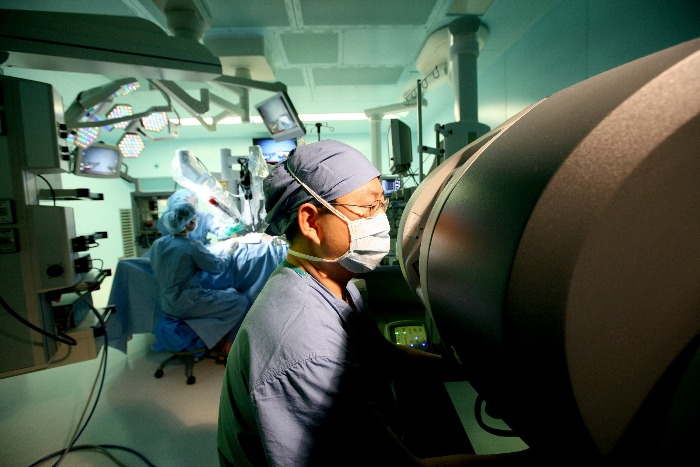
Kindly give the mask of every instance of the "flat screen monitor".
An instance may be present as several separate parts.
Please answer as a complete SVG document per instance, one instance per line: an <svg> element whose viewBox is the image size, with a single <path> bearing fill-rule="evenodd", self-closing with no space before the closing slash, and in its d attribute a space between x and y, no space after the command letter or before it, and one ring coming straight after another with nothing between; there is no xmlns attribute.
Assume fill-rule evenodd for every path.
<svg viewBox="0 0 700 467"><path fill-rule="evenodd" d="M394 192L401 189L401 179L397 176L381 176L380 179L383 189L384 195L387 196L391 195Z"/></svg>
<svg viewBox="0 0 700 467"><path fill-rule="evenodd" d="M291 140L277 141L271 138L253 138L253 145L261 146L263 157L268 164L274 164L286 160L292 150L296 148L296 141L292 139Z"/></svg>
<svg viewBox="0 0 700 467"><path fill-rule="evenodd" d="M388 131L388 144L390 163L390 170L392 174L406 174L410 169L412 162L412 144L411 131L410 127L399 119L391 119Z"/></svg>
<svg viewBox="0 0 700 467"><path fill-rule="evenodd" d="M85 148L78 148L75 154L74 163L74 174L79 176L101 178L117 178L120 176L122 161L122 155L117 147L100 143L95 143Z"/></svg>
<svg viewBox="0 0 700 467"><path fill-rule="evenodd" d="M297 138L306 134L306 130L297 113L286 92L278 92L273 96L255 105L272 138L276 141L282 141Z"/></svg>

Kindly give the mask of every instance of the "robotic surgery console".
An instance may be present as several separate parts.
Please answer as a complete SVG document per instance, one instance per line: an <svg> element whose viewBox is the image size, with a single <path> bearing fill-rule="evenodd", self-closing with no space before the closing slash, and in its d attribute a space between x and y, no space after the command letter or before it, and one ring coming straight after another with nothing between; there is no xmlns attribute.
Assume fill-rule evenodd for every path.
<svg viewBox="0 0 700 467"><path fill-rule="evenodd" d="M626 64L565 89L533 105L456 153L433 171L413 193L402 214L396 255L408 286L426 306L447 348L461 364L474 388L532 450L559 462L552 465L616 463L632 460L661 461L695 457L700 424L700 308L700 38Z"/></svg>

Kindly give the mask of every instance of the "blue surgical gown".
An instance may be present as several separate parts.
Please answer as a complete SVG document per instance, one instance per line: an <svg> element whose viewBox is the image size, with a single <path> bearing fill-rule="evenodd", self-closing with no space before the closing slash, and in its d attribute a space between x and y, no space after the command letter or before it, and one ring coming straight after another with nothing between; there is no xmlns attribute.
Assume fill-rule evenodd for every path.
<svg viewBox="0 0 700 467"><path fill-rule="evenodd" d="M193 240L198 240L207 246L212 240L206 236L211 232L216 235L217 228L215 226L215 216L209 212L197 210L197 217L195 230L189 233L189 238ZM157 228L161 235L165 236L170 234L163 224L163 215L158 220Z"/></svg>
<svg viewBox="0 0 700 467"><path fill-rule="evenodd" d="M293 466L314 464L325 465L343 465L349 449L345 444L341 460L333 443L351 443L358 438L371 439L373 433L386 427L387 412L392 400L385 372L379 366L381 358L377 358L378 339L383 339L374 321L368 316L356 287L351 281L346 289L355 302L356 309L339 299L309 274L295 268L285 261L270 277L243 322L229 355L220 401L217 444L221 466Z"/></svg>
<svg viewBox="0 0 700 467"><path fill-rule="evenodd" d="M228 262L232 260L230 255L220 256L211 253L201 242L182 236L167 235L156 240L150 250L150 260L160 292L160 302L163 312L171 316L184 320L206 344L208 348L212 348L242 320L250 305L250 298L233 287L223 290L206 289L200 285L203 271L214 275L223 273L228 268Z"/></svg>
<svg viewBox="0 0 700 467"><path fill-rule="evenodd" d="M116 306L116 311L106 323L111 347L126 353L128 341L133 334L151 332L163 314L160 302L160 296L151 263L150 252L139 258L126 258L119 261L114 275L108 303ZM254 234L248 235L210 245L205 248L215 254L229 256L225 271L219 274L201 273L201 285L206 289L227 289L232 287L247 297L250 303L254 301L268 278L279 264L284 260L289 246L273 241L263 241ZM187 348L187 342L180 341L171 348ZM237 247L233 248L232 241Z"/></svg>

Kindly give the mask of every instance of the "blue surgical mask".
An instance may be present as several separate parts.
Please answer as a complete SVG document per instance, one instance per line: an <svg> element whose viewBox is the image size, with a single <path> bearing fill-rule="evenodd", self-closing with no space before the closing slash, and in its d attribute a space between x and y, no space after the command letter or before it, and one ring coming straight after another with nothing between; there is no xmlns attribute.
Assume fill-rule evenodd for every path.
<svg viewBox="0 0 700 467"><path fill-rule="evenodd" d="M324 200L309 187L300 180L290 171L291 175L316 199L325 207L347 223L350 234L350 245L348 251L337 259L327 259L315 257L291 250L288 251L291 255L313 261L328 262L337 262L349 271L355 273L365 273L375 269L390 251L390 239L389 235L390 227L387 215L383 212L371 218L362 218L355 220L350 220L344 215Z"/></svg>

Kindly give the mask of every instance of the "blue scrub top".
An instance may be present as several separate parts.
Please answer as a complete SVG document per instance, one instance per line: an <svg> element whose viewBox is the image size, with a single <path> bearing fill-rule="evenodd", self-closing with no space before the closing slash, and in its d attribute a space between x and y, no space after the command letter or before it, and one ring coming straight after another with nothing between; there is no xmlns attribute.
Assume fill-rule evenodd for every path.
<svg viewBox="0 0 700 467"><path fill-rule="evenodd" d="M218 431L218 448L221 465L247 466L252 465L308 465L310 461L333 460L335 446L386 426L385 416L392 403L387 374L378 367L378 339L384 339L366 310L356 287L350 282L347 288L356 309L339 299L310 275L295 268L285 261L270 277L242 324L229 355L221 396Z"/></svg>

